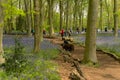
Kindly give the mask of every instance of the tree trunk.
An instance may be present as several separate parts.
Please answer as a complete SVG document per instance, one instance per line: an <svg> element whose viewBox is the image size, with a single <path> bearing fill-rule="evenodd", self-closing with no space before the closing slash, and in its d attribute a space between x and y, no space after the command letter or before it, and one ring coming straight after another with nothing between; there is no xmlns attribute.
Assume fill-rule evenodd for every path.
<svg viewBox="0 0 120 80"><path fill-rule="evenodd" d="M81 3L79 5L80 8L78 9L80 9L79 14L79 26L81 32L82 30L82 26L83 28L82 23L82 19L83 7L82 9L83 5L83 0L81 0Z"/></svg>
<svg viewBox="0 0 120 80"><path fill-rule="evenodd" d="M117 12L118 10L117 4L117 0L114 0L114 8L113 12L114 18L114 36L117 37L118 37L118 16Z"/></svg>
<svg viewBox="0 0 120 80"><path fill-rule="evenodd" d="M103 28L103 19L102 21L103 17L102 15L103 11L103 5L102 0L100 0L100 16L99 25L99 29L100 27L102 32Z"/></svg>
<svg viewBox="0 0 120 80"><path fill-rule="evenodd" d="M0 64L5 62L5 59L3 57L3 41L2 43L3 37L3 23L4 19L3 14L3 9L1 5L1 4L3 0L0 0Z"/></svg>
<svg viewBox="0 0 120 80"><path fill-rule="evenodd" d="M34 28L35 32L34 37L34 52L37 53L39 52L40 48L40 25L39 27L40 23L40 20L39 22L40 17L39 10L40 12L39 7L39 0L34 0L34 12L35 10L34 17Z"/></svg>
<svg viewBox="0 0 120 80"><path fill-rule="evenodd" d="M3 57L3 41L2 43L3 35L3 28L4 27L0 26L0 64L5 62L4 58ZM0 23L1 25L1 20Z"/></svg>
<svg viewBox="0 0 120 80"><path fill-rule="evenodd" d="M97 63L98 61L97 62L96 49L96 28L97 24L98 12L98 0L90 0L89 3L88 15L87 26L86 38L85 43L85 50L83 62L87 63L90 62Z"/></svg>
<svg viewBox="0 0 120 80"><path fill-rule="evenodd" d="M32 10L33 12L33 3L32 5L33 1L34 0L30 0L30 18L31 24L30 22L31 26L31 30L35 29L34 28L34 20L33 17L34 19L33 15Z"/></svg>
<svg viewBox="0 0 120 80"><path fill-rule="evenodd" d="M44 7L44 5L43 0L40 0L40 41L44 40L43 39L43 22L44 14L43 16L44 12L43 14L44 9L43 11Z"/></svg>
<svg viewBox="0 0 120 80"><path fill-rule="evenodd" d="M31 5L30 7L30 1L26 0L24 0L25 7L26 17L26 24L28 36L32 35L31 32L31 20L30 9Z"/></svg>
<svg viewBox="0 0 120 80"><path fill-rule="evenodd" d="M84 12L82 11L81 21L81 25L83 28L87 28L84 26Z"/></svg>
<svg viewBox="0 0 120 80"><path fill-rule="evenodd" d="M49 20L48 19L50 30L49 32L51 37L52 35L53 37L54 32L53 23L53 6L54 0L48 0L48 4L49 8L48 13L49 18L48 16Z"/></svg>
<svg viewBox="0 0 120 80"><path fill-rule="evenodd" d="M67 0L66 13L66 30L68 30L69 24L69 0Z"/></svg>
<svg viewBox="0 0 120 80"><path fill-rule="evenodd" d="M74 27L78 27L78 5L79 1L78 0L74 0L75 5L74 8Z"/></svg>
<svg viewBox="0 0 120 80"><path fill-rule="evenodd" d="M107 3L107 0L105 0L106 10L107 8L106 12L107 10L107 25L108 23L107 28L110 28L110 14L109 7Z"/></svg>
<svg viewBox="0 0 120 80"><path fill-rule="evenodd" d="M60 12L60 31L63 27L63 0L59 0Z"/></svg>
<svg viewBox="0 0 120 80"><path fill-rule="evenodd" d="M10 12L10 19L8 19L9 23L8 21L9 25L8 23L9 32L10 34L13 28L13 21L12 10ZM10 6L12 9L13 4L13 0L10 0Z"/></svg>

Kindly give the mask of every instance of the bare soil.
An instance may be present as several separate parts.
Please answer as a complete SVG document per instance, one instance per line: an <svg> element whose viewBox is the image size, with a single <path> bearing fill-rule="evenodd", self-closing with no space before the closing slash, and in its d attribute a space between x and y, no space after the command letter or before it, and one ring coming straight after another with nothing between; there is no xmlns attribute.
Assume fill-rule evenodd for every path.
<svg viewBox="0 0 120 80"><path fill-rule="evenodd" d="M100 65L99 67L95 67L84 65L81 64L80 67L81 65L81 69L84 75L87 80L120 80L120 65L119 61L115 60L114 58L107 54L101 51L97 51L97 57ZM74 69L70 63L64 62L62 55L61 53L57 59L55 59L55 61L59 66L59 73L61 77L61 80L70 80L69 77L70 74ZM82 60L83 58L84 51L84 47L79 46L75 45L75 50L71 53L74 58ZM59 38L55 38L57 39L48 39L55 44L61 45L60 44L64 42Z"/></svg>

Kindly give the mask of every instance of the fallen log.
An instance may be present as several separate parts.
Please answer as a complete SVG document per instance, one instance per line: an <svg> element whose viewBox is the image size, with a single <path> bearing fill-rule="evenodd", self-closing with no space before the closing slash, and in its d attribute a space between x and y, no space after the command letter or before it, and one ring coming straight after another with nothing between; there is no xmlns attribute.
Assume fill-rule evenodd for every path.
<svg viewBox="0 0 120 80"><path fill-rule="evenodd" d="M74 73L70 73L69 79L72 80L81 80L79 75L73 72Z"/></svg>
<svg viewBox="0 0 120 80"><path fill-rule="evenodd" d="M76 67L75 68L77 72L74 72L73 70L72 74L71 72L69 77L70 79L71 80L87 80L83 74L81 70L79 62L80 62L79 59L75 59L72 57L70 52L69 51L61 50L60 50L63 55L64 62L67 62L72 64L72 67Z"/></svg>

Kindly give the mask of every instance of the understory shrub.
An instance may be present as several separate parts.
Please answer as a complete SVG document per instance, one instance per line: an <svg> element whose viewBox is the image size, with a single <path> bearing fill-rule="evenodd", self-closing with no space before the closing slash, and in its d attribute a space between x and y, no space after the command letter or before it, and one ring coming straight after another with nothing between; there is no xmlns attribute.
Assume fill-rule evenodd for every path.
<svg viewBox="0 0 120 80"><path fill-rule="evenodd" d="M4 56L5 58L5 63L3 65L7 75L14 74L14 76L18 76L24 69L28 63L26 57L25 59L24 50L24 46L20 43L19 38L15 38L15 46L14 51L9 51L12 53L8 53L6 52Z"/></svg>
<svg viewBox="0 0 120 80"><path fill-rule="evenodd" d="M30 53L26 53L24 49L24 46L21 44L19 39L15 39L15 47L10 49L14 51L11 51L7 49L7 51L5 51L5 55L4 56L6 61L2 66L2 68L0 68L0 80L60 80L60 76L58 74L57 65L52 62L51 59L53 59L57 57L58 53L59 53L57 49L43 50L41 50L39 54Z"/></svg>

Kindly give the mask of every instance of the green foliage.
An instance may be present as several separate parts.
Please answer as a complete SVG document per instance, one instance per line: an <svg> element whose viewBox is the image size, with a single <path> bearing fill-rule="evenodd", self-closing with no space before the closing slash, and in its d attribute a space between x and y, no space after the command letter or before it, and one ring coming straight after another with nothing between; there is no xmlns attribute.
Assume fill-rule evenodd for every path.
<svg viewBox="0 0 120 80"><path fill-rule="evenodd" d="M10 48L10 51L8 48L6 52L5 50L5 56L6 62L7 63L3 64L3 70L0 70L0 80L30 80L28 79L33 80L60 80L60 76L58 74L57 69L57 65L55 64L51 61L49 60L56 58L58 54L59 53L57 49L49 50L42 50L38 53L40 54L26 53L25 54L24 48L20 42L18 37L17 39L16 37L15 42L15 48Z"/></svg>
<svg viewBox="0 0 120 80"><path fill-rule="evenodd" d="M19 80L17 78L12 75L9 76L5 74L7 73L1 70L0 71L0 80L12 80L10 79L15 80Z"/></svg>
<svg viewBox="0 0 120 80"><path fill-rule="evenodd" d="M30 79L35 80L60 80L60 78L57 72L56 71L57 66L51 62L50 61L46 61L38 59L36 60L32 60L34 61L30 63L28 67L27 65L27 67L23 73L19 76L19 79L26 80Z"/></svg>
<svg viewBox="0 0 120 80"><path fill-rule="evenodd" d="M59 31L59 28L60 24L59 26L60 18L60 17L58 13L55 13L54 17L55 16L54 18L53 16L53 20L54 24L52 24L56 26L54 26L55 32L57 32Z"/></svg>
<svg viewBox="0 0 120 80"><path fill-rule="evenodd" d="M5 59L6 62L3 64L6 72L8 75L13 74L15 75L13 76L18 76L20 72L21 73L23 71L27 64L27 61L23 53L24 48L21 44L17 38L15 40L15 45L14 52L10 54L11 53L5 53L5 57L4 55Z"/></svg>
<svg viewBox="0 0 120 80"><path fill-rule="evenodd" d="M20 38L15 38L15 53L18 54L23 52L24 47L20 42Z"/></svg>
<svg viewBox="0 0 120 80"><path fill-rule="evenodd" d="M38 54L40 57L46 60L48 60L55 59L58 55L59 51L56 49L52 49L45 51L46 50L42 50L41 49L40 54Z"/></svg>
<svg viewBox="0 0 120 80"><path fill-rule="evenodd" d="M86 66L99 67L100 65L97 61L96 63L89 60L82 60L82 64L86 65Z"/></svg>
<svg viewBox="0 0 120 80"><path fill-rule="evenodd" d="M43 29L47 29L45 30L49 31L49 24L48 26L47 21L44 21L43 25Z"/></svg>
<svg viewBox="0 0 120 80"><path fill-rule="evenodd" d="M16 30L24 31L25 23L25 16L23 16L19 15L16 19Z"/></svg>
<svg viewBox="0 0 120 80"><path fill-rule="evenodd" d="M10 19L12 15L12 17L14 17L20 15L25 16L25 14L23 10L16 7L16 5L12 4L11 6L11 1L6 1L6 3L2 3L2 5L4 8L5 20Z"/></svg>

